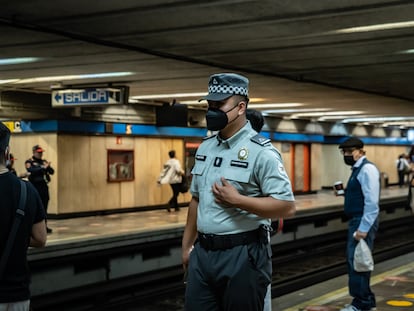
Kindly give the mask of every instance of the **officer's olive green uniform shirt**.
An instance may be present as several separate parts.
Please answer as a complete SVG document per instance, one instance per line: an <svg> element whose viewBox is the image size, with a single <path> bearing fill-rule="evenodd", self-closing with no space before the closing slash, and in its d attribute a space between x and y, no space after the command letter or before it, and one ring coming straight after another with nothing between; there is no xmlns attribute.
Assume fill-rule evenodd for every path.
<svg viewBox="0 0 414 311"><path fill-rule="evenodd" d="M270 225L271 220L256 215L237 208L221 206L214 201L214 196L212 192L212 185L216 182L221 183L220 178L224 176L241 194L256 197L272 197L279 200L294 201L293 195L289 179L285 171L280 153L273 146L269 140L257 134L252 128L248 121L245 126L229 139L223 140L217 135L204 140L197 151L195 164L192 172L193 178L190 190L193 196L199 198L199 202L197 214L197 228L199 232L218 234L232 234L257 229L261 224Z"/></svg>

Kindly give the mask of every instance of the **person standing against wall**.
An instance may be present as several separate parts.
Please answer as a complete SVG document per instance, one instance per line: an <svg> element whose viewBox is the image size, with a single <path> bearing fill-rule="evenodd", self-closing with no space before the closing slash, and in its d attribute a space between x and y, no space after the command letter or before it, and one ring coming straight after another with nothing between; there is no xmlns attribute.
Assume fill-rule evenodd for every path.
<svg viewBox="0 0 414 311"><path fill-rule="evenodd" d="M345 190L344 211L349 220L348 225L347 248L348 285L350 294L353 298L352 302L340 311L360 311L371 310L376 307L376 298L370 287L370 282L371 272L357 272L354 268L353 260L356 246L360 239L364 239L372 252L375 238L379 223L378 217L379 213L380 183L380 173L374 164L367 160L365 153L363 149L364 145L362 141L355 137L350 137L338 146L343 155L345 164L352 167L352 172Z"/></svg>
<svg viewBox="0 0 414 311"><path fill-rule="evenodd" d="M170 213L172 208L176 211L180 210L178 203L178 196L180 192L181 188L182 177L185 173L181 166L180 161L175 158L176 154L175 150L170 150L168 154L169 154L170 159L164 164L163 169L158 180L158 183L163 184L170 184L173 194L171 198L168 203L167 210Z"/></svg>
<svg viewBox="0 0 414 311"><path fill-rule="evenodd" d="M25 162L26 169L28 173L28 178L29 180L37 190L39 194L43 204L46 214L47 214L49 198L50 198L49 193L48 184L51 179L50 175L53 175L55 171L51 166L51 163L41 157L43 157L44 150L40 145L35 145L32 149L33 153L32 157ZM52 233L52 229L47 226L47 233Z"/></svg>
<svg viewBox="0 0 414 311"><path fill-rule="evenodd" d="M191 198L182 243L182 260L184 268L187 273L185 300L185 310L226 310L263 311L266 292L272 276L271 248L269 241L271 218L294 216L295 210L294 198L289 179L285 171L280 154L266 138L257 134L246 119L246 110L248 102L248 78L231 72L211 75L209 82L209 93L204 99L208 101L208 110L206 115L207 129L220 132L205 139L198 149L195 157L196 161L192 171Z"/></svg>
<svg viewBox="0 0 414 311"><path fill-rule="evenodd" d="M9 149L10 130L0 121L0 256L0 262L4 260L4 269L0 276L0 311L27 311L30 307L30 273L28 269L27 256L27 249L29 246L34 247L41 247L45 246L47 237L45 220L46 216L39 195L34 187L30 183L24 182L26 186L26 198L24 206L24 215L20 218L20 222L15 235L11 234L13 225L17 216L16 210L20 200L21 185L18 177L6 168L6 163L10 156ZM7 258L3 259L8 239L12 239L13 243L12 248Z"/></svg>

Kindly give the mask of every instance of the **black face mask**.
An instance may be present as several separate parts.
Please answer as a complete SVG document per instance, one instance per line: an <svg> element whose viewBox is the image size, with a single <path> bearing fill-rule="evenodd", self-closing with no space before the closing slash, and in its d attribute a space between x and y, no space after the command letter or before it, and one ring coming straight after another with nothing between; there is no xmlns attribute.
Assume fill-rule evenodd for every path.
<svg viewBox="0 0 414 311"><path fill-rule="evenodd" d="M357 162L354 159L352 155L344 155L344 160L345 164L352 166Z"/></svg>
<svg viewBox="0 0 414 311"><path fill-rule="evenodd" d="M217 131L221 130L226 127L226 126L229 122L228 121L227 113L231 111L237 107L239 105L235 105L234 107L225 112L217 108L209 108L206 114L206 117L207 129L213 131ZM235 119L230 122L232 122L238 118L235 118Z"/></svg>

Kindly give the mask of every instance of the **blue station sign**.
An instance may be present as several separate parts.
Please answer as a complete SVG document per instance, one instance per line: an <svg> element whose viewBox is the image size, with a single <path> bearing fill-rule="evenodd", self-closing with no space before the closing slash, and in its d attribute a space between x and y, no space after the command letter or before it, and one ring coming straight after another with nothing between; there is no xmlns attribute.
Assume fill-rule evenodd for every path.
<svg viewBox="0 0 414 311"><path fill-rule="evenodd" d="M68 89L52 90L52 107L90 106L113 104L125 104L128 102L127 95L127 87L112 87L104 88L100 87L98 88L72 89Z"/></svg>

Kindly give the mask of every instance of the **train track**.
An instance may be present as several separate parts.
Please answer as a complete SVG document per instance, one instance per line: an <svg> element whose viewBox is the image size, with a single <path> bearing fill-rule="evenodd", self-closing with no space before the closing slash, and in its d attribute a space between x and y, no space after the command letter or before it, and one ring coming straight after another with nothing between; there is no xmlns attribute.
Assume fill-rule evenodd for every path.
<svg viewBox="0 0 414 311"><path fill-rule="evenodd" d="M92 311L99 310L150 311L168 310L175 311L183 310L183 297L184 289L182 267L176 267L137 277L125 278L121 280L88 289L84 288L81 295L76 291L66 292L64 298L56 298L56 303L35 301L33 311L62 310ZM346 273L345 256L345 242L346 232L342 231L315 238L305 239L274 246L273 251L273 267L272 294L273 298L277 297ZM414 250L414 233L413 229L414 217L406 217L381 224L374 247L374 259L376 263L410 252ZM36 303L42 307L36 310ZM90 295L84 294L90 289Z"/></svg>

